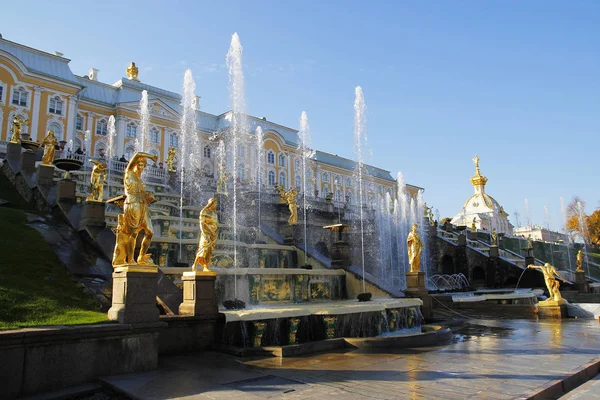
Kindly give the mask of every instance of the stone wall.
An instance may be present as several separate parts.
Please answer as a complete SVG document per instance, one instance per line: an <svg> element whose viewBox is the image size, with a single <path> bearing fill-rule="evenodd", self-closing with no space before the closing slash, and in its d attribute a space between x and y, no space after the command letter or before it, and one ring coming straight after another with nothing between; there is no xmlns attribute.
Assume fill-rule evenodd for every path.
<svg viewBox="0 0 600 400"><path fill-rule="evenodd" d="M221 331L220 327L226 322L223 314L219 314L215 316L162 316L160 321L166 323L166 326L161 330L158 345L158 349L159 355L166 355L191 352L196 351L201 351L213 345L216 337Z"/></svg>
<svg viewBox="0 0 600 400"><path fill-rule="evenodd" d="M145 371L155 369L158 364L159 333L164 324L159 322L151 324L130 325L118 324L111 324L67 327L63 326L0 332L0 380L2 386L0 398L13 398L70 387L92 381L101 376Z"/></svg>

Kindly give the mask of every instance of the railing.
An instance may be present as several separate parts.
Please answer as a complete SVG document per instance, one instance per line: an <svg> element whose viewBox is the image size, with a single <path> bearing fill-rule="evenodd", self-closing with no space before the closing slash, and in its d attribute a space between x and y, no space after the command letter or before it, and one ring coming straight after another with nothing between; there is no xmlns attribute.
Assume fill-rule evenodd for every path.
<svg viewBox="0 0 600 400"><path fill-rule="evenodd" d="M0 141L0 154L6 154L8 141Z"/></svg>

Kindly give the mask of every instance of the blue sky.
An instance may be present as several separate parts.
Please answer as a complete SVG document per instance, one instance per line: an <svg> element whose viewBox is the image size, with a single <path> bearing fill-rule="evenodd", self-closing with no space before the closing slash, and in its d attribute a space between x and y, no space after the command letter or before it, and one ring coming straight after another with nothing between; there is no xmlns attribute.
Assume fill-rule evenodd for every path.
<svg viewBox="0 0 600 400"><path fill-rule="evenodd" d="M121 78L128 63L133 60L139 65L141 81L180 93L186 67L193 70L203 111L220 114L229 108L225 59L232 33L239 32L244 50L247 112L296 129L302 110L308 113L315 148L353 158L352 128L354 87L359 84L364 90L367 106L367 126L375 165L391 171L394 177L401 170L408 182L425 188L426 201L440 211L442 217L456 214L473 189L468 180L475 171L471 159L477 153L481 158L481 170L490 180L486 189L512 214L518 210L524 223L524 198L529 198L531 221L545 225L544 204L549 208L552 228L561 225L559 198L578 195L588 202L588 213L600 205L599 165L600 131L600 1L373 1L306 1L302 2L256 1L199 2L191 1L11 2L2 6L5 17L0 30L4 38L51 52L58 49L71 59L73 73L84 75L93 66L100 70L100 81L111 83Z"/></svg>

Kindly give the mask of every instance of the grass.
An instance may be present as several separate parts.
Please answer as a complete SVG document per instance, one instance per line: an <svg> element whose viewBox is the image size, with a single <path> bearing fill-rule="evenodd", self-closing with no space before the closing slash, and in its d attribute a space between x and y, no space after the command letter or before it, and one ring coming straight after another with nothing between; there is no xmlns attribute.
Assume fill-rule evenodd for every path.
<svg viewBox="0 0 600 400"><path fill-rule="evenodd" d="M107 321L106 313L100 312L100 307L96 300L85 291L83 286L77 282L61 263L50 246L36 230L25 225L27 221L24 211L6 207L0 207L0 329L15 329L23 327L54 325L89 324ZM2 190L2 199L7 192Z"/></svg>

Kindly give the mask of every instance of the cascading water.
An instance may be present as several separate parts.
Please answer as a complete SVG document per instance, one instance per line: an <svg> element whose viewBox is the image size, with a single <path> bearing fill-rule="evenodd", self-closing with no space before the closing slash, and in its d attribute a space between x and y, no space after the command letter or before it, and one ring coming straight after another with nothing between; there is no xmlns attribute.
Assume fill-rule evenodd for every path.
<svg viewBox="0 0 600 400"><path fill-rule="evenodd" d="M181 137L180 139L181 149L178 166L180 179L180 194L179 217L179 261L181 261L182 253L182 240L183 236L182 227L183 210L184 188L186 182L185 177L186 173L191 172L192 168L191 162L195 159L189 156L194 151L194 136L196 136L195 93L195 84L191 70L189 69L185 71L183 90L183 111L180 124Z"/></svg>
<svg viewBox="0 0 600 400"><path fill-rule="evenodd" d="M238 266L237 259L237 222L238 224L237 196L238 170L238 145L247 131L245 111L244 84L244 80L242 66L242 55L243 49L238 34L234 33L232 36L230 48L227 54L226 61L229 73L229 86L230 98L232 109L231 134L230 138L232 159L232 164L231 168L233 180L233 215L234 259L234 294L237 299L237 270Z"/></svg>
<svg viewBox="0 0 600 400"><path fill-rule="evenodd" d="M84 136L84 157L83 162L84 168L86 172L84 176L84 182L85 190L89 190L90 188L88 184L89 175L88 170L90 168L89 159L93 154L91 150L92 142L91 130L86 130Z"/></svg>
<svg viewBox="0 0 600 400"><path fill-rule="evenodd" d="M136 152L144 152L148 150L147 147L148 142L147 137L149 133L150 115L148 107L148 93L146 90L142 90L141 99L139 104L138 113L140 117L140 131L137 136L135 144L136 148L135 149Z"/></svg>
<svg viewBox="0 0 600 400"><path fill-rule="evenodd" d="M357 158L357 168L356 172L359 185L358 201L360 224L361 250L362 272L363 279L362 284L363 292L366 292L365 273L365 252L364 233L363 186L364 160L367 141L366 122L366 114L365 116L366 107L362 87L358 86L355 89L354 116L354 136L355 150Z"/></svg>
<svg viewBox="0 0 600 400"><path fill-rule="evenodd" d="M107 155L108 160L107 163L108 170L107 185L107 195L110 199L111 170L112 162L114 156L115 150L116 128L115 123L115 119L113 115L110 115L108 122L108 137L109 141Z"/></svg>
<svg viewBox="0 0 600 400"><path fill-rule="evenodd" d="M418 228L423 244L421 259L421 271L426 273L426 278L431 276L429 269L428 245L429 241L428 228L424 214L425 210L425 202L423 196L423 191L419 190L417 194L416 209L416 218L414 221L418 226ZM431 287L426 287L429 289Z"/></svg>
<svg viewBox="0 0 600 400"><path fill-rule="evenodd" d="M311 141L311 134L308 121L307 113L303 111L300 118L299 141L299 150L302 156L302 182L303 204L304 241L305 251L305 265L309 265L309 256L307 236L307 220L308 206L307 202L308 196L307 197L308 191L306 178L309 161L312 154L310 149Z"/></svg>

